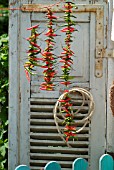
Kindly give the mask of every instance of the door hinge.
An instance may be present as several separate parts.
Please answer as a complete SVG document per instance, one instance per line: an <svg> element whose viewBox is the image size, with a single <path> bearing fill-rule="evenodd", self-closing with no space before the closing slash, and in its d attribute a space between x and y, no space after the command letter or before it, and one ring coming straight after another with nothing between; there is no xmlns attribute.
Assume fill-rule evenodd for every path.
<svg viewBox="0 0 114 170"><path fill-rule="evenodd" d="M114 50L112 49L110 49L106 48L108 49L103 49L103 57L109 58L113 58L114 56Z"/></svg>
<svg viewBox="0 0 114 170"><path fill-rule="evenodd" d="M95 61L95 76L99 78L101 78L103 75L103 58L96 58Z"/></svg>
<svg viewBox="0 0 114 170"><path fill-rule="evenodd" d="M96 47L96 51L95 62L95 75L97 78L101 78L103 75L103 50L102 45L100 45Z"/></svg>
<svg viewBox="0 0 114 170"><path fill-rule="evenodd" d="M96 51L96 58L113 58L114 56L114 50L113 49L103 48L97 48Z"/></svg>
<svg viewBox="0 0 114 170"><path fill-rule="evenodd" d="M95 76L99 78L103 76L103 58L114 58L114 50L112 49L97 48L96 51L95 66Z"/></svg>

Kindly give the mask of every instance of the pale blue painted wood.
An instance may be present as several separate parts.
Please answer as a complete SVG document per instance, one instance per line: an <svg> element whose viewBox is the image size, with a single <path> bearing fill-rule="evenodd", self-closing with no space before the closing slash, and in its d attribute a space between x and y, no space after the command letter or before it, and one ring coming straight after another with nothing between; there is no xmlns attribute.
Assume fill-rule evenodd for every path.
<svg viewBox="0 0 114 170"><path fill-rule="evenodd" d="M104 156L103 154L99 160L99 170L114 170L114 163L113 159L110 155L106 154L104 154Z"/></svg>
<svg viewBox="0 0 114 170"><path fill-rule="evenodd" d="M19 165L18 168L17 166L15 170L30 170L30 168L28 166L24 165Z"/></svg>
<svg viewBox="0 0 114 170"><path fill-rule="evenodd" d="M55 161L50 161L49 164L48 162L44 168L44 170L61 170L61 166Z"/></svg>
<svg viewBox="0 0 114 170"><path fill-rule="evenodd" d="M88 170L88 163L85 159L81 158L77 158L73 163L73 170Z"/></svg>

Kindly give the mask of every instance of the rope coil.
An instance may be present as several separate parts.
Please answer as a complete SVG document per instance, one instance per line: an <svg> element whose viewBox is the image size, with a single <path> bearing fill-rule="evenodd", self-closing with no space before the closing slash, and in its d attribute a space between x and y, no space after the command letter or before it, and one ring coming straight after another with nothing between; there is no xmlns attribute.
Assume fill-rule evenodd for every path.
<svg viewBox="0 0 114 170"><path fill-rule="evenodd" d="M72 124L76 126L77 125L81 123L82 124L84 125L80 128L76 130L76 134L77 133L81 132L90 121L94 111L94 105L95 105L94 103L92 94L88 91L83 88L75 87L77 88L73 88L68 91L69 92L64 92L59 98L56 103L53 111L54 115L55 125L56 123L57 130L62 140L66 143L68 147L71 147L66 141L63 135L63 133L61 127L58 125L61 123L65 120L65 116L62 114L61 113L62 118L61 120L59 115L58 114L58 110L60 114L61 112L61 110L62 106L60 101L59 103L59 100L63 100L67 94L77 93L81 95L82 97L82 102L79 108L74 112L72 108L71 114L74 116L78 114L83 107L85 103L85 101L88 105L88 111L87 116L86 116L81 120L77 120Z"/></svg>

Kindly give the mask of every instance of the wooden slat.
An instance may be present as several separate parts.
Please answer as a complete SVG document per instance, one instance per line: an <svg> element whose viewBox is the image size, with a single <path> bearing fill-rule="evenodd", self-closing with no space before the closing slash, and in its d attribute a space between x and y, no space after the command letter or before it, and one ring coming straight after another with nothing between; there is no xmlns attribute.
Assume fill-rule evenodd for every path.
<svg viewBox="0 0 114 170"><path fill-rule="evenodd" d="M44 166L32 166L31 164L30 168L31 166L31 170L43 170L44 168ZM62 168L62 170L66 170L66 168ZM67 168L67 170L71 170L71 168Z"/></svg>
<svg viewBox="0 0 114 170"><path fill-rule="evenodd" d="M39 160L41 159L37 160L32 160L31 158L30 162L31 160L31 164L39 164L40 165L45 164L49 162L49 160ZM64 165L68 165L73 163L72 161L67 162L69 161L58 161L60 160L56 161L60 164ZM68 163L69 163L70 164L68 164Z"/></svg>
<svg viewBox="0 0 114 170"><path fill-rule="evenodd" d="M31 112L32 111L46 111L44 112L49 111L53 111L54 106L52 105L30 105ZM88 107L87 106L83 106L80 111L82 113L84 113L88 111ZM72 106L73 110L76 110L80 108L80 106Z"/></svg>
<svg viewBox="0 0 114 170"><path fill-rule="evenodd" d="M38 126L35 124L36 125L31 125L30 128L31 132L38 132L36 131L41 132L47 132L45 131L52 132L57 132L57 130L56 126ZM88 132L90 128L89 127L85 127L83 131L84 132L88 133ZM65 128L60 126L61 129L63 129Z"/></svg>
<svg viewBox="0 0 114 170"><path fill-rule="evenodd" d="M58 153L73 153L71 154L80 153L84 153L82 152L86 153L90 150L87 148L75 148L63 147L57 146L59 147L45 146L47 147L43 146L45 147L41 146L40 147L38 146L31 146L30 149L32 152L32 153L35 152L33 153L40 152L45 153L43 152L48 153L54 153L52 152L56 153L60 152Z"/></svg>
<svg viewBox="0 0 114 170"><path fill-rule="evenodd" d="M30 125L31 129L35 128L35 124L37 126L48 126L46 125L50 126L54 126L55 125L55 121L54 123L53 119L49 119L49 122L48 120L44 120L43 122L43 120L39 120L35 123L32 123L32 121L29 123L34 126L31 127ZM83 126L83 123L78 123L77 125L77 129L78 129ZM59 128L60 126L62 129L63 122L62 120L59 124ZM80 132L80 133L88 131L87 130L87 128L84 128L83 131ZM51 122L51 120L52 120L52 121ZM63 125L63 127L64 127L64 126ZM46 131L47 133L47 130Z"/></svg>
<svg viewBox="0 0 114 170"><path fill-rule="evenodd" d="M58 137L60 135L57 133L35 133L31 132L30 135L33 136L31 135L36 136L43 137L41 136L46 137L44 136L51 137ZM88 139L89 135L90 134L77 134L77 137L82 137L83 138L87 137Z"/></svg>
<svg viewBox="0 0 114 170"><path fill-rule="evenodd" d="M58 98L57 99L53 98L55 99L48 99L42 98L44 99L40 98L41 99L37 98L32 98L31 97L30 102L32 105L39 104L50 104L48 105L55 104L57 102ZM76 96L74 97L76 98L72 98L72 103L78 105L76 104L81 104L82 102L82 97L78 95ZM89 103L87 102L89 101L85 101L85 104Z"/></svg>
<svg viewBox="0 0 114 170"><path fill-rule="evenodd" d="M60 140L61 139L58 133L35 133L31 132L30 134L30 138L33 139L45 139L50 140L48 139L55 140ZM89 134L77 134L77 139L79 140L83 140L88 141L89 137Z"/></svg>
<svg viewBox="0 0 114 170"><path fill-rule="evenodd" d="M30 139L30 145L33 146L66 146L66 145L63 140L58 141L48 140L42 140L38 139L40 140ZM87 141L81 141L78 140L74 141L69 141L69 144L79 148L79 147L84 148L82 147L87 147L88 149L89 142Z"/></svg>
<svg viewBox="0 0 114 170"><path fill-rule="evenodd" d="M67 161L71 160L74 160L75 158L82 157L82 155L80 154L67 154L53 153L54 154L46 153L48 154L44 153L30 153L30 158L35 160L36 159L40 159L38 158L43 159L47 159L51 160L49 159L58 160L56 159L61 160L69 160ZM83 158L87 158L90 156L86 155L83 155Z"/></svg>
<svg viewBox="0 0 114 170"><path fill-rule="evenodd" d="M31 97L30 102L34 104L37 103L41 104L39 103L44 104L42 103L49 104L55 104L55 102L56 102L58 98L49 99L45 98L32 98Z"/></svg>
<svg viewBox="0 0 114 170"><path fill-rule="evenodd" d="M34 111L36 112L30 112L30 116L32 121L35 117L36 119L39 118L41 119L42 118L48 119L46 118L53 118L54 116L52 112L40 112ZM82 118L88 115L89 114L83 113L85 114L79 113L74 116L77 118ZM61 117L61 114L58 113L57 116L60 117Z"/></svg>
<svg viewBox="0 0 114 170"><path fill-rule="evenodd" d="M52 111L53 109L53 105L30 105L30 108L33 112L33 110L38 111Z"/></svg>

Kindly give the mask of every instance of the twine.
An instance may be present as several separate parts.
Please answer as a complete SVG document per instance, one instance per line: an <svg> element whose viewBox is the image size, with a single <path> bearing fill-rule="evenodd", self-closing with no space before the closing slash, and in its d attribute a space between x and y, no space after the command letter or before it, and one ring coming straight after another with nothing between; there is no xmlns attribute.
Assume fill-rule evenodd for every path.
<svg viewBox="0 0 114 170"><path fill-rule="evenodd" d="M85 127L90 121L94 111L94 105L95 105L94 103L92 94L88 91L83 88L75 87L77 88L73 88L68 91L69 92L64 92L59 98L56 103L53 111L54 115L55 125L56 123L57 130L62 140L66 143L68 147L71 147L66 141L64 138L63 133L62 135L62 131L59 125L59 123L62 123L64 121L65 117L61 112L62 105L60 101L59 103L59 100L63 100L67 94L74 93L72 92L77 92L81 94L82 98L82 103L81 105L75 113L73 110L74 109L70 109L72 110L71 114L74 116L78 114L83 107L85 103L85 101L87 102L88 106L88 111L87 116L86 116L81 120L77 120L77 121L73 123L73 125L77 125L81 123L83 123L83 126L77 130L76 129L76 134L82 131ZM59 114L60 112L63 119L62 121L57 115L59 109Z"/></svg>

